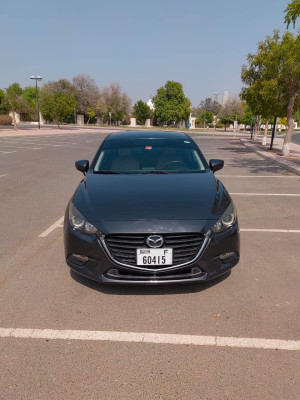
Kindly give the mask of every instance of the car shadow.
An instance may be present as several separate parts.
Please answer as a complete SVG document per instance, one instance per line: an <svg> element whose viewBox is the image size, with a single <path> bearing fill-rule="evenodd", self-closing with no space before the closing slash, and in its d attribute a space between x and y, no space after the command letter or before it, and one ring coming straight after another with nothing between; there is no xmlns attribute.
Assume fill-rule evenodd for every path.
<svg viewBox="0 0 300 400"><path fill-rule="evenodd" d="M200 292L208 289L226 280L231 275L231 270L214 279L208 282L192 283L181 283L161 285L136 285L124 284L120 285L108 284L103 284L87 278L71 270L70 271L71 277L77 282L93 290L95 290L105 294L114 295L155 295L178 294L182 294Z"/></svg>
<svg viewBox="0 0 300 400"><path fill-rule="evenodd" d="M234 159L234 158L230 161L225 160L225 169L227 165L228 166L234 168L243 169L247 169L251 173L257 174L258 173L262 173L275 174L279 173L282 175L291 175L291 172L285 170L279 165L275 163L271 160L262 158L248 150L241 149L236 147L229 146L231 147L222 147L222 150L232 153L235 155L242 155L246 154L251 156L250 158L244 157L246 158L240 158Z"/></svg>

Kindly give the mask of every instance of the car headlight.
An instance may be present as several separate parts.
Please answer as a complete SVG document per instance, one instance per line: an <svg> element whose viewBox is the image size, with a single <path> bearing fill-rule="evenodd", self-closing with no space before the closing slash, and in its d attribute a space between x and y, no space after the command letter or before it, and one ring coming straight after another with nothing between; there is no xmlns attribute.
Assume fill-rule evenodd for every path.
<svg viewBox="0 0 300 400"><path fill-rule="evenodd" d="M212 232L217 233L221 232L231 227L235 222L237 218L235 208L232 202L230 204L220 219L215 223L211 229Z"/></svg>
<svg viewBox="0 0 300 400"><path fill-rule="evenodd" d="M86 234L94 234L97 232L97 228L96 228L82 216L82 215L76 208L72 202L71 201L69 208L69 221L71 225L74 229L82 232Z"/></svg>

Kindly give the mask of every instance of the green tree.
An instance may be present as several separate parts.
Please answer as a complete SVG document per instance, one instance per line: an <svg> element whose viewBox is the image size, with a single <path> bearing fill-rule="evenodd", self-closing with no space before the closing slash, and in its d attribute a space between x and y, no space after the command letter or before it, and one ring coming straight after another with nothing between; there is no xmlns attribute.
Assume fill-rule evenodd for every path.
<svg viewBox="0 0 300 400"><path fill-rule="evenodd" d="M300 0L295 0L291 2L290 2L285 10L285 17L284 21L287 25L287 29L292 22L294 29L295 27L295 23L300 14Z"/></svg>
<svg viewBox="0 0 300 400"><path fill-rule="evenodd" d="M300 35L294 36L291 32L286 32L283 36L281 42L282 57L284 61L279 79L279 83L283 94L283 98L286 103L286 115L288 122L288 126L283 145L282 151L283 155L288 156L290 149L290 144L294 129L294 122L293 115L300 105Z"/></svg>
<svg viewBox="0 0 300 400"><path fill-rule="evenodd" d="M69 116L73 115L76 104L75 95L75 90L73 86L68 80L62 79L62 80L50 82L43 85L43 86L40 90L40 109L44 119L51 121L56 119L59 127L60 123Z"/></svg>
<svg viewBox="0 0 300 400"><path fill-rule="evenodd" d="M146 119L149 119L150 118L152 113L150 108L146 103L141 100L137 101L133 108L134 116L136 117L138 125L139 124L144 125L146 121Z"/></svg>
<svg viewBox="0 0 300 400"><path fill-rule="evenodd" d="M197 116L195 123L198 125L202 125L204 127L213 122L213 113L208 111L202 110L201 111Z"/></svg>
<svg viewBox="0 0 300 400"><path fill-rule="evenodd" d="M154 114L155 118L159 124L164 124L171 125L178 122L182 120L187 120L189 116L190 112L190 100L186 98L183 91L182 84L172 81L168 81L165 85L157 90L157 94L153 97L153 101L155 109Z"/></svg>
<svg viewBox="0 0 300 400"><path fill-rule="evenodd" d="M16 115L17 113L20 114L28 111L28 105L26 101L22 96L23 92L23 90L19 84L17 83L12 83L6 90L6 100L9 106L9 108L12 113L13 122L14 126L14 129L17 130L17 126Z"/></svg>
<svg viewBox="0 0 300 400"><path fill-rule="evenodd" d="M254 117L253 113L247 103L244 101L243 103L242 101L243 115L240 120L240 123L244 124L244 132L246 129L246 125L251 126Z"/></svg>
<svg viewBox="0 0 300 400"><path fill-rule="evenodd" d="M5 92L1 89L0 90L0 115L3 114L8 114L9 112L9 106L7 101Z"/></svg>
<svg viewBox="0 0 300 400"><path fill-rule="evenodd" d="M267 131L269 122L271 118L279 113L279 107L280 91L278 86L279 68L279 64L273 62L274 57L270 57L270 53L279 56L279 51L277 41L274 42L272 38L268 37L265 42L260 42L258 46L258 50L256 54L247 54L248 66L244 65L242 67L241 80L249 86L242 88L241 97L245 100L251 111L255 117L256 122L260 121L261 117L266 119L263 145L266 145ZM259 128L258 122L255 125L255 138Z"/></svg>
<svg viewBox="0 0 300 400"><path fill-rule="evenodd" d="M251 64L251 55L247 57L250 62L249 69L245 66L242 67L242 73L241 77L243 82L249 84L249 87L243 87L241 95L242 99L245 100L256 120L258 122L262 116L265 120L265 128L263 141L263 145L265 145L267 136L269 122L274 115L284 115L284 111L282 107L282 101L280 101L280 90L278 86L278 77L279 71L275 68L270 68L268 75L263 68L259 73L256 68L257 66L255 62ZM268 63L268 57L263 57L259 59L265 63ZM259 129L258 124L256 124L256 133ZM266 52L262 51L263 55Z"/></svg>
<svg viewBox="0 0 300 400"><path fill-rule="evenodd" d="M96 116L96 112L94 108L92 106L88 106L87 109L86 114L88 118L87 123L88 125L90 121L90 120L94 120L95 121Z"/></svg>
<svg viewBox="0 0 300 400"><path fill-rule="evenodd" d="M282 154L286 156L289 154L290 143L294 127L293 114L298 107L300 100L299 96L300 90L300 35L295 37L292 33L286 32L281 38L278 30L274 32L272 37L268 36L264 42L260 42L256 54L248 54L248 67L243 66L242 71L242 81L248 85L242 92L242 96L247 102L253 112L257 115L262 115L267 119L273 114L281 117L286 116L288 120L288 127L282 149Z"/></svg>
<svg viewBox="0 0 300 400"><path fill-rule="evenodd" d="M282 118L280 118L278 122L279 124L284 126L285 128L286 129L288 125L288 122L286 117Z"/></svg>
<svg viewBox="0 0 300 400"><path fill-rule="evenodd" d="M34 86L28 86L23 89L22 96L25 101L27 104L27 108L26 112L22 112L21 115L21 119L24 121L28 120L30 121L32 120L37 121L37 116L36 95L36 87ZM39 93L39 89L38 87L38 91Z"/></svg>

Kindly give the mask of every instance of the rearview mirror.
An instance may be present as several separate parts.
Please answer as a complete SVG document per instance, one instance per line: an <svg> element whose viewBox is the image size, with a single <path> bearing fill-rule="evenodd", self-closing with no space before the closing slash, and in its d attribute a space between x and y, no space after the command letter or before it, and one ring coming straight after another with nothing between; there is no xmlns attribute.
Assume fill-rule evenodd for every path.
<svg viewBox="0 0 300 400"><path fill-rule="evenodd" d="M214 172L215 172L223 168L224 164L224 161L219 159L211 159L209 163L210 169Z"/></svg>
<svg viewBox="0 0 300 400"><path fill-rule="evenodd" d="M87 160L79 160L75 162L75 166L77 170L81 171L85 176L89 168L89 161Z"/></svg>

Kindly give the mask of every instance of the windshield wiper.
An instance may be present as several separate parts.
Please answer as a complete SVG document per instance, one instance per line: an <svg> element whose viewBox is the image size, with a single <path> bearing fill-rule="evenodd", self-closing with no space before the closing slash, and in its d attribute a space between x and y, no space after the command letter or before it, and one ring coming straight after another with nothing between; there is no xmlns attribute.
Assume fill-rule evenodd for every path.
<svg viewBox="0 0 300 400"><path fill-rule="evenodd" d="M101 170L99 171L92 171L96 174L120 174L120 172L113 171L107 170Z"/></svg>
<svg viewBox="0 0 300 400"><path fill-rule="evenodd" d="M158 170L149 170L151 171L146 171L140 172L143 174L168 174L169 172Z"/></svg>

